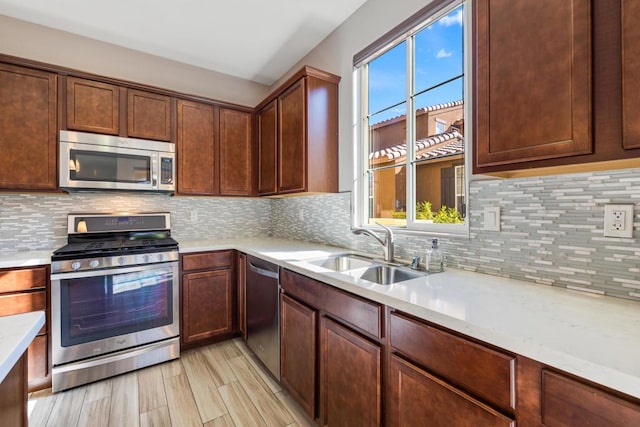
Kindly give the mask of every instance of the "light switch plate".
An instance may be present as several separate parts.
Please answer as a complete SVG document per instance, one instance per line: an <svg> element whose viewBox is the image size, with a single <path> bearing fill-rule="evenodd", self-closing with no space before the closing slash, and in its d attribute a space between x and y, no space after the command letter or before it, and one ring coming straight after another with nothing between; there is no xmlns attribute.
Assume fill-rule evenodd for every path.
<svg viewBox="0 0 640 427"><path fill-rule="evenodd" d="M492 207L484 207L484 230L491 231L500 231L500 226L501 222L500 215L500 206L494 206Z"/></svg>
<svg viewBox="0 0 640 427"><path fill-rule="evenodd" d="M604 207L604 237L613 237L632 238L633 236L634 218L634 204L606 204Z"/></svg>

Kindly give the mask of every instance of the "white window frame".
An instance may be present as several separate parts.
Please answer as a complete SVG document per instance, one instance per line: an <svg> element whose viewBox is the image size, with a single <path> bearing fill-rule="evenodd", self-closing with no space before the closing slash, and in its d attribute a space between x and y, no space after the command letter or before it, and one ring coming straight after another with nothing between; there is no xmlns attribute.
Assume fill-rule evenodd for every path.
<svg viewBox="0 0 640 427"><path fill-rule="evenodd" d="M406 33L381 48L364 61L363 65L354 67L353 78L353 94L354 182L352 194L352 204L351 227L376 229L377 226L368 224L369 186L368 169L368 133L367 128L368 85L366 69L369 62L406 39L408 52L412 51L413 35L433 22L463 4L463 23L464 75L463 79L464 107L463 111L465 132L464 142L465 194L469 196L469 185L472 175L472 157L471 144L472 138L471 107L473 102L471 80L472 71L471 38L472 31L471 0L452 0L444 10L436 13ZM395 232L413 234L427 234L433 236L458 237L469 237L469 200L466 196L467 211L464 224L441 224L415 220L415 165L408 161L406 165L407 178L406 195L406 226L392 226ZM413 93L412 59L407 54L407 115L414 113L413 97L409 96ZM406 126L406 141L415 141L415 126ZM407 159L413 159L415 155L415 144L408 143Z"/></svg>

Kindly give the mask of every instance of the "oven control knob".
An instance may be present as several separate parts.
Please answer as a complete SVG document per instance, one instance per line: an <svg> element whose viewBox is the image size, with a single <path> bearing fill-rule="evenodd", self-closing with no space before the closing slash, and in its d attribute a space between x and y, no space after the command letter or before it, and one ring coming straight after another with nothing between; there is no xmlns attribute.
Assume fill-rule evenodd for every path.
<svg viewBox="0 0 640 427"><path fill-rule="evenodd" d="M150 259L149 255L145 254L144 256L143 254L143 261L146 263L148 263Z"/></svg>
<svg viewBox="0 0 640 427"><path fill-rule="evenodd" d="M157 258L159 262L163 261L164 256L163 254L159 254L158 253Z"/></svg>
<svg viewBox="0 0 640 427"><path fill-rule="evenodd" d="M71 264L71 266L72 270L76 271L80 269L81 265L81 263L77 261L76 261Z"/></svg>
<svg viewBox="0 0 640 427"><path fill-rule="evenodd" d="M89 264L91 268L97 268L99 265L100 264L98 260L96 259L92 260L91 260Z"/></svg>
<svg viewBox="0 0 640 427"><path fill-rule="evenodd" d="M117 258L117 261L119 265L124 265L126 262L126 258L123 256L121 256Z"/></svg>

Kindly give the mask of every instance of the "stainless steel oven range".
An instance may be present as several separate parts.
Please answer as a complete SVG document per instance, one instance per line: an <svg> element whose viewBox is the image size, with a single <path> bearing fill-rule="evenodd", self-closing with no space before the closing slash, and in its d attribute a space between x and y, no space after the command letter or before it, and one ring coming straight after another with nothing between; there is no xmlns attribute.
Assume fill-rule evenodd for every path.
<svg viewBox="0 0 640 427"><path fill-rule="evenodd" d="M170 235L170 213L148 213L144 214L68 214L68 244L54 252L51 265L52 347L52 388L55 392L148 366L179 357L179 295L178 244Z"/></svg>

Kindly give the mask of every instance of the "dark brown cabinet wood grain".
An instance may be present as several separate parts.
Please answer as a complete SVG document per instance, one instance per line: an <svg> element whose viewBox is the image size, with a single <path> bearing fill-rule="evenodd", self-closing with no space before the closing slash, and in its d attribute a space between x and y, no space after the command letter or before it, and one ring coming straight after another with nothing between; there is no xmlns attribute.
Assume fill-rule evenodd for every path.
<svg viewBox="0 0 640 427"><path fill-rule="evenodd" d="M120 100L121 92L120 87L113 85L95 81L73 77L67 77L66 97L67 105L66 112L67 128L71 130L118 135L120 131Z"/></svg>
<svg viewBox="0 0 640 427"><path fill-rule="evenodd" d="M339 77L310 67L304 67L258 106L258 122L259 178L258 193L262 195L308 192L338 192L338 87Z"/></svg>
<svg viewBox="0 0 640 427"><path fill-rule="evenodd" d="M379 345L372 343L345 327L325 317L320 319L320 409L322 425L329 426L378 426L381 422L381 349Z"/></svg>
<svg viewBox="0 0 640 427"><path fill-rule="evenodd" d="M622 31L622 105L623 143L625 149L640 148L640 98L637 94L637 88L640 83L640 27L637 22L637 19L640 14L640 2L636 1L621 1Z"/></svg>
<svg viewBox="0 0 640 427"><path fill-rule="evenodd" d="M640 126L637 119L640 109L634 89L640 77L640 66L638 41L640 34L634 18L640 11L637 2L621 2L617 0L560 0L549 7L543 2L532 0L505 2L497 0L484 0L473 3L474 25L474 120L474 172L510 177L628 168L640 166Z"/></svg>
<svg viewBox="0 0 640 427"><path fill-rule="evenodd" d="M317 356L316 339L317 311L285 295L281 295L281 327L281 382L289 391L294 398L311 418L315 418L316 408L316 361Z"/></svg>
<svg viewBox="0 0 640 427"><path fill-rule="evenodd" d="M258 133L258 195L269 195L276 194L278 190L277 181L278 168L277 155L277 143L278 139L277 122L277 99L274 99L257 112Z"/></svg>
<svg viewBox="0 0 640 427"><path fill-rule="evenodd" d="M493 409L431 374L392 354L390 365L389 403L388 404L390 421L389 425L394 427L423 425L448 427L453 426L515 426L515 421Z"/></svg>
<svg viewBox="0 0 640 427"><path fill-rule="evenodd" d="M604 427L627 426L635 426L640 425L640 405L629 402L603 390L547 369L542 369L542 421L545 426L600 426Z"/></svg>
<svg viewBox="0 0 640 427"><path fill-rule="evenodd" d="M182 304L181 341L184 346L192 346L206 343L216 339L230 337L234 330L234 326L236 283L233 266L233 254L230 250L219 252L208 252L182 255L181 298ZM213 267L202 261L214 261ZM229 260L228 265L221 261Z"/></svg>
<svg viewBox="0 0 640 427"><path fill-rule="evenodd" d="M237 302L238 306L237 310L238 314L238 330L245 342L247 338L246 317L246 254L238 252L237 257Z"/></svg>
<svg viewBox="0 0 640 427"><path fill-rule="evenodd" d="M28 397L27 382L27 355L25 352L19 359L0 384L0 425L5 426L26 427L28 424L28 410L27 401Z"/></svg>
<svg viewBox="0 0 640 427"><path fill-rule="evenodd" d="M66 129L88 132L116 135L155 140L171 141L172 112L171 97L102 82L75 77L66 77Z"/></svg>
<svg viewBox="0 0 640 427"><path fill-rule="evenodd" d="M24 268L0 269L0 316L11 315L36 311L44 311L46 318L45 324L30 345L26 353L28 369L28 382L29 392L47 388L51 385L49 350L49 327L50 322L49 311L49 270L47 266L37 266Z"/></svg>
<svg viewBox="0 0 640 427"><path fill-rule="evenodd" d="M6 167L0 168L0 189L13 190L55 190L57 186L57 97L56 74L0 63L0 149Z"/></svg>
<svg viewBox="0 0 640 427"><path fill-rule="evenodd" d="M178 193L193 195L218 195L220 191L220 184L218 179L219 155L218 133L216 127L219 112L218 108L208 104L182 100L177 100L177 172L178 176L177 189Z"/></svg>
<svg viewBox="0 0 640 427"><path fill-rule="evenodd" d="M171 99L170 97L138 90L128 89L127 94L127 112L128 136L145 139L171 141Z"/></svg>
<svg viewBox="0 0 640 427"><path fill-rule="evenodd" d="M220 148L220 195L249 196L252 192L252 129L251 125L252 115L247 112L223 108L220 112L219 122Z"/></svg>
<svg viewBox="0 0 640 427"><path fill-rule="evenodd" d="M517 163L591 153L593 149L591 129L591 35L590 2L586 0L559 0L549 7L537 1L509 2L487 0L474 2L475 12L476 36L475 159L476 172L481 172L483 167L502 166L510 168Z"/></svg>

